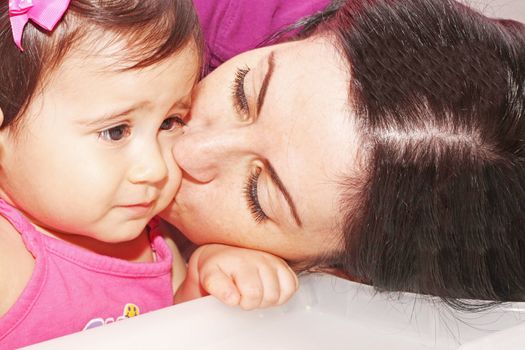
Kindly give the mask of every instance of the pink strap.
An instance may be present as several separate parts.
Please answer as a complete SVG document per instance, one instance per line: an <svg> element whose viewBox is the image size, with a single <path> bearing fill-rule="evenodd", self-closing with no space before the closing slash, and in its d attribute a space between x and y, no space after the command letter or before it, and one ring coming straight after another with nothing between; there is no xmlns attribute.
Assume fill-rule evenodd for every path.
<svg viewBox="0 0 525 350"><path fill-rule="evenodd" d="M28 21L31 20L45 30L52 31L58 22L63 16L69 5L70 0L9 0L9 14L14 40L19 49L23 51L21 42L24 29Z"/></svg>
<svg viewBox="0 0 525 350"><path fill-rule="evenodd" d="M21 235L29 251L33 253L33 255L38 256L40 253L40 235L36 231L33 225L16 209L2 199L0 199L0 215L9 221L12 225Z"/></svg>

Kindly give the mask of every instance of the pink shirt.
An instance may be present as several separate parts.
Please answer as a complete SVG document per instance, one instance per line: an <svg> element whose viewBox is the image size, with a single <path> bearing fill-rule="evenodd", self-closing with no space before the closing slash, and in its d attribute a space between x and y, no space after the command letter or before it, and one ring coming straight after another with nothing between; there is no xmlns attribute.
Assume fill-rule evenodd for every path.
<svg viewBox="0 0 525 350"><path fill-rule="evenodd" d="M20 233L27 248L35 258L35 267L31 278L18 300L0 320L0 349L24 346L71 333L113 322L120 319L155 310L172 304L173 296L171 277L172 255L162 237L156 233L155 226L150 231L150 239L158 261L151 263L135 263L100 255L40 233L14 208L0 199L0 214L10 221ZM16 267L15 261L12 268Z"/></svg>

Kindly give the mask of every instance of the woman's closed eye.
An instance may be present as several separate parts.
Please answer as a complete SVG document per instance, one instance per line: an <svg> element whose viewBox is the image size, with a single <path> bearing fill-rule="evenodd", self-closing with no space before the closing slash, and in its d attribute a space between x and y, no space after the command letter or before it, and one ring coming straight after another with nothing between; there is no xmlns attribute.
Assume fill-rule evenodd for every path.
<svg viewBox="0 0 525 350"><path fill-rule="evenodd" d="M246 67L244 68L238 68L235 75L234 83L232 87L233 104L236 110L240 114L245 115L249 115L249 106L244 87L245 79L251 68Z"/></svg>
<svg viewBox="0 0 525 350"><path fill-rule="evenodd" d="M258 166L256 169L252 170L245 185L244 189L244 193L250 212L257 224L267 219L268 217L263 210L260 204L258 194L258 180L262 170Z"/></svg>

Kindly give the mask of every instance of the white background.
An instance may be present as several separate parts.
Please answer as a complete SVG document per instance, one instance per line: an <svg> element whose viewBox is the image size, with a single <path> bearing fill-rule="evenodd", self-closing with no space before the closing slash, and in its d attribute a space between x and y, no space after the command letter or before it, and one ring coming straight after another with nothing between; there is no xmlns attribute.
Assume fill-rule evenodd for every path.
<svg viewBox="0 0 525 350"><path fill-rule="evenodd" d="M480 10L486 15L492 17L511 18L525 23L525 0L462 0L467 4Z"/></svg>

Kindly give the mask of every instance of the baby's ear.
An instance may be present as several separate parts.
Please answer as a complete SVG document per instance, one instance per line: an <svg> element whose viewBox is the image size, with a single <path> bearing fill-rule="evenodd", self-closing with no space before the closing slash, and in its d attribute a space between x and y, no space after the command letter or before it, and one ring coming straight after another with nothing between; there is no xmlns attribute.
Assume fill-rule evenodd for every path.
<svg viewBox="0 0 525 350"><path fill-rule="evenodd" d="M0 128L3 124L4 120L4 114L2 109L0 107Z"/></svg>

